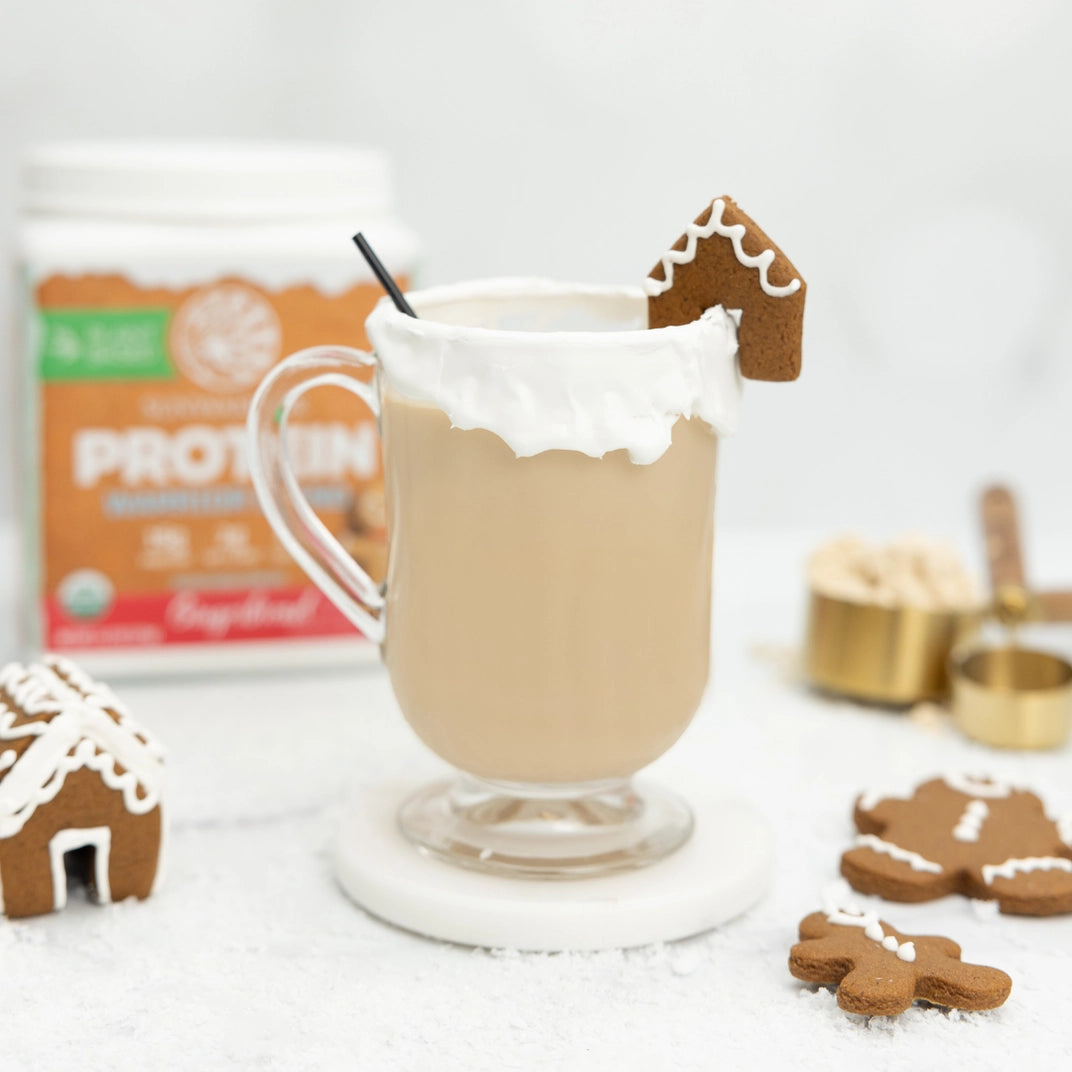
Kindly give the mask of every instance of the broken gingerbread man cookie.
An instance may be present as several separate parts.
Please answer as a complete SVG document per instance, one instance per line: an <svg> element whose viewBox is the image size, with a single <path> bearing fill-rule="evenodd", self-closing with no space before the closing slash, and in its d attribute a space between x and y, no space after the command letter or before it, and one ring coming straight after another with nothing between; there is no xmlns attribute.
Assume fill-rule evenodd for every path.
<svg viewBox="0 0 1072 1072"><path fill-rule="evenodd" d="M1004 1003L1011 990L1011 978L999 969L962 962L960 945L944 936L907 936L873 914L841 909L830 912L814 912L800 923L800 940L790 951L789 968L793 976L806 982L837 986L837 1004L845 1011L865 1015L898 1015L918 1000L966 1010L994 1009Z"/></svg>
<svg viewBox="0 0 1072 1072"><path fill-rule="evenodd" d="M694 322L708 309L717 305L740 313L738 328L738 361L742 376L756 380L781 381L795 380L800 374L804 300L807 287L794 266L755 222L742 211L730 197L718 197L694 221L654 267L643 285L648 298L648 327L657 328Z"/></svg>
<svg viewBox="0 0 1072 1072"><path fill-rule="evenodd" d="M855 822L859 832L853 848L842 854L841 873L856 890L900 902L924 902L955 892L982 900L996 900L1003 913L1036 916L1072 912L1072 853L1061 825L1047 816L1041 800L1034 794L997 780L951 775L921 783L908 799L864 793L855 804Z"/></svg>

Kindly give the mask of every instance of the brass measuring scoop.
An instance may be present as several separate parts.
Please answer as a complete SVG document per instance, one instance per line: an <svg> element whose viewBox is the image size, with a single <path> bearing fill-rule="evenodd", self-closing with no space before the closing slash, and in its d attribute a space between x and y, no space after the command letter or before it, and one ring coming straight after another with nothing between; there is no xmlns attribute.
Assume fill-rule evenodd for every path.
<svg viewBox="0 0 1072 1072"><path fill-rule="evenodd" d="M904 707L923 700L937 700L947 697L951 688L948 674L950 655L960 640L975 633L981 619L981 608L954 610L934 610L912 605L883 605L832 596L810 588L803 655L805 674L810 683L824 692L846 696L865 702Z"/></svg>
<svg viewBox="0 0 1072 1072"><path fill-rule="evenodd" d="M1021 646L1018 641L1019 628L1030 622L1072 621L1072 591L1033 593L1026 584L1016 503L1009 489L995 485L982 493L981 512L993 598L992 614L1007 633L1007 642L996 646L957 647L951 656L949 673L952 686L952 710L955 721L966 734L984 743L1005 748L1040 749L1057 747L1067 739L1072 723L1072 664L1055 654Z"/></svg>

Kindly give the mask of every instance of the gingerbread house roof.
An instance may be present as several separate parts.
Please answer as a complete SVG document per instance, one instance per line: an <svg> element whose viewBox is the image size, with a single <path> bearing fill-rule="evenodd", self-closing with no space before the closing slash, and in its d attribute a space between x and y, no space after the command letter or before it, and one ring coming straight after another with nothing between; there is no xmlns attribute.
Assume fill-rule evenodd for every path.
<svg viewBox="0 0 1072 1072"><path fill-rule="evenodd" d="M781 381L796 379L800 373L804 302L807 286L794 266L766 234L731 198L725 196L714 199L656 264L643 286L648 296L649 327L656 328L693 322L714 304L738 312L738 362L742 376L751 379Z"/></svg>
<svg viewBox="0 0 1072 1072"><path fill-rule="evenodd" d="M11 837L18 833L38 808L57 797L69 773L82 768L97 771L107 787L123 794L125 809L134 814L146 814L160 803L163 769L163 749L134 719L110 689L92 679L70 661L58 656L46 656L41 663L24 666L13 662L0 670L0 838Z"/></svg>

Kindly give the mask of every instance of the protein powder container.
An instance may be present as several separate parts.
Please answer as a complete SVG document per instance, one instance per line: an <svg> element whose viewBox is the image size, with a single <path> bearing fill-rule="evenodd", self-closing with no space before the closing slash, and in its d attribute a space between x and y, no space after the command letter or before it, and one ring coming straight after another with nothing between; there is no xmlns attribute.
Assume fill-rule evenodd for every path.
<svg viewBox="0 0 1072 1072"><path fill-rule="evenodd" d="M412 282L419 242L393 215L390 170L383 152L368 148L290 144L54 143L33 148L25 156L17 290L25 379L21 466L27 649L66 652L98 672L113 674L332 662L377 653L295 566L260 513L246 466L244 424L250 397L267 370L289 353L327 342L367 347L363 320L383 293L350 240L361 229L403 288ZM297 477L319 516L372 575L382 577L386 565L381 463L375 418L347 393L324 391L309 396L295 412L288 440Z"/></svg>

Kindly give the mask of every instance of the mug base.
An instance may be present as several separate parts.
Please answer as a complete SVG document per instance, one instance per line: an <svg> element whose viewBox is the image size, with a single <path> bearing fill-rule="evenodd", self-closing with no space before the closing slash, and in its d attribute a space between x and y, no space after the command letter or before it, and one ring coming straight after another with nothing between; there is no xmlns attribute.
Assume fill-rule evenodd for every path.
<svg viewBox="0 0 1072 1072"><path fill-rule="evenodd" d="M492 874L543 879L589 878L645 867L666 857L687 842L693 830L693 816L686 802L657 786L636 787L630 779L577 785L542 785L494 783L463 774L422 788L401 805L398 818L401 833L421 852L453 865Z"/></svg>
<svg viewBox="0 0 1072 1072"><path fill-rule="evenodd" d="M422 936L471 946L548 952L625 948L675 940L699 934L736 917L756 903L769 889L773 868L773 838L769 825L751 804L721 793L706 780L680 786L696 815L693 835L678 849L652 865L569 881L549 881L517 875L491 874L449 864L428 852L416 851L397 823L400 806L414 797L412 781L366 783L357 788L344 813L335 851L335 875L344 892L369 915Z"/></svg>

